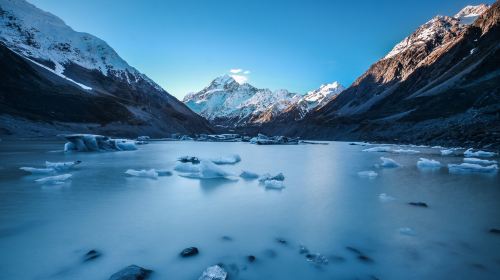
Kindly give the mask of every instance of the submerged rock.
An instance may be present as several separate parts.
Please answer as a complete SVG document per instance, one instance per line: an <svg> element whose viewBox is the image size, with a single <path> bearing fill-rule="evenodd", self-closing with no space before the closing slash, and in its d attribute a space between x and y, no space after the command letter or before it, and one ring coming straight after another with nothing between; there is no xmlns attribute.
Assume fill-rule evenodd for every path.
<svg viewBox="0 0 500 280"><path fill-rule="evenodd" d="M83 262L86 262L97 259L98 258L103 255L102 254L102 253L96 250L92 249L85 254L83 258Z"/></svg>
<svg viewBox="0 0 500 280"><path fill-rule="evenodd" d="M283 238L277 238L275 239L276 241L277 242L281 244L286 245L289 243Z"/></svg>
<svg viewBox="0 0 500 280"><path fill-rule="evenodd" d="M198 280L226 280L227 278L227 272L219 265L215 265L207 268L202 274L199 278Z"/></svg>
<svg viewBox="0 0 500 280"><path fill-rule="evenodd" d="M147 269L143 268L136 265L130 265L112 275L109 279L110 280L141 280L148 279L151 274L154 271Z"/></svg>
<svg viewBox="0 0 500 280"><path fill-rule="evenodd" d="M350 246L345 247L347 250L352 252L357 255L357 259L363 262L370 263L374 262L373 259L372 259L366 255L358 249Z"/></svg>
<svg viewBox="0 0 500 280"><path fill-rule="evenodd" d="M187 248L186 248L179 254L183 257L188 257L197 255L199 252L198 248L196 247L189 247Z"/></svg>
<svg viewBox="0 0 500 280"><path fill-rule="evenodd" d="M228 236L223 236L220 238L224 241L232 241L233 240L232 237Z"/></svg>
<svg viewBox="0 0 500 280"><path fill-rule="evenodd" d="M248 255L250 256L247 256L247 260L250 262L255 262L256 261L256 257L252 255Z"/></svg>
<svg viewBox="0 0 500 280"><path fill-rule="evenodd" d="M424 202L409 202L408 204L412 206L427 208L428 208L428 204Z"/></svg>
<svg viewBox="0 0 500 280"><path fill-rule="evenodd" d="M488 231L491 233L496 234L500 234L500 229L494 228L492 228Z"/></svg>

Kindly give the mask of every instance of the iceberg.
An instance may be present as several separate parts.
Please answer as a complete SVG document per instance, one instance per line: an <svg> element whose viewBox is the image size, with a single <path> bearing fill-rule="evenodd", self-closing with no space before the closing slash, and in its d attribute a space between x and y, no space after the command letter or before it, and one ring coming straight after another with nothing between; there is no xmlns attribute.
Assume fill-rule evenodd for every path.
<svg viewBox="0 0 500 280"><path fill-rule="evenodd" d="M479 150L475 152L474 152L472 148L468 148L464 153L464 156L467 157L492 157L496 155L496 153L492 152L483 151Z"/></svg>
<svg viewBox="0 0 500 280"><path fill-rule="evenodd" d="M259 181L262 182L267 181L265 180L269 180L284 181L285 179L285 175L284 177L283 173L278 173L278 174L274 176L270 175L272 174L266 173L261 176L260 175Z"/></svg>
<svg viewBox="0 0 500 280"><path fill-rule="evenodd" d="M227 278L227 272L219 265L215 265L207 268L202 274L199 278L198 280L226 280Z"/></svg>
<svg viewBox="0 0 500 280"><path fill-rule="evenodd" d="M199 165L199 168L197 172L186 172L185 174L181 174L181 176L185 177L203 179L209 179L224 178L228 179L229 177L233 177L233 175L223 170L212 162L207 160L202 160Z"/></svg>
<svg viewBox="0 0 500 280"><path fill-rule="evenodd" d="M72 174L64 174L60 175L52 176L42 178L35 180L36 182L41 183L45 183L60 184L72 177Z"/></svg>
<svg viewBox="0 0 500 280"><path fill-rule="evenodd" d="M382 164L380 164L381 167L390 168L395 168L400 166L400 164L393 160L394 159L384 157L380 157L381 161L382 159Z"/></svg>
<svg viewBox="0 0 500 280"><path fill-rule="evenodd" d="M235 154L235 155L216 157L218 158L212 158L211 161L216 164L222 165L223 164L235 164L241 161L241 157L239 155Z"/></svg>
<svg viewBox="0 0 500 280"><path fill-rule="evenodd" d="M390 152L392 151L391 147L387 146L378 146L376 147L368 148L361 151L368 152Z"/></svg>
<svg viewBox="0 0 500 280"><path fill-rule="evenodd" d="M394 153L409 154L415 154L420 153L420 152L416 150L406 149L398 149L393 151Z"/></svg>
<svg viewBox="0 0 500 280"><path fill-rule="evenodd" d="M263 134L258 134L257 136L250 139L249 141L251 144L264 145L297 145L299 142L299 138L291 138L283 136L277 136L269 137Z"/></svg>
<svg viewBox="0 0 500 280"><path fill-rule="evenodd" d="M441 167L441 163L438 161L430 159L422 158L421 157L417 163L417 167L421 169L438 169Z"/></svg>
<svg viewBox="0 0 500 280"><path fill-rule="evenodd" d="M179 157L178 160L179 161L183 163L189 163L196 164L200 163L200 161L197 157L191 156L181 156L183 157Z"/></svg>
<svg viewBox="0 0 500 280"><path fill-rule="evenodd" d="M68 135L59 135L70 141L64 145L64 152L76 151L80 152L97 151L117 151L136 150L137 148L134 141L126 139L113 139L109 137L100 135L86 134L72 134Z"/></svg>
<svg viewBox="0 0 500 280"><path fill-rule="evenodd" d="M481 164L489 165L487 164L495 164L498 162L495 160L485 160L477 158L472 158L472 157L470 158L465 158L462 160L466 163Z"/></svg>
<svg viewBox="0 0 500 280"><path fill-rule="evenodd" d="M259 175L255 173L248 171L243 170L240 174L239 177L246 179L255 179L259 178Z"/></svg>
<svg viewBox="0 0 500 280"><path fill-rule="evenodd" d="M454 153L454 150L452 149L445 149L440 151L441 155L445 156L450 155Z"/></svg>
<svg viewBox="0 0 500 280"><path fill-rule="evenodd" d="M378 173L374 171L370 170L368 171L361 171L357 173L359 175L357 176L369 178L374 178L378 176Z"/></svg>
<svg viewBox="0 0 500 280"><path fill-rule="evenodd" d="M186 163L180 162L174 167L174 171L175 170L182 173L196 173L200 171L199 164Z"/></svg>
<svg viewBox="0 0 500 280"><path fill-rule="evenodd" d="M468 163L463 163L461 164L448 164L448 168L450 173L460 174L461 173L494 173L498 172L498 165L496 164L491 165L487 166L483 166L478 164Z"/></svg>
<svg viewBox="0 0 500 280"><path fill-rule="evenodd" d="M281 189L285 188L283 182L284 181L276 180L266 180L262 182L267 189L277 189L281 190Z"/></svg>
<svg viewBox="0 0 500 280"><path fill-rule="evenodd" d="M158 172L154 169L145 170L145 169L140 170L128 169L125 173L131 176L139 177L152 178L156 179L158 176Z"/></svg>
<svg viewBox="0 0 500 280"><path fill-rule="evenodd" d="M79 160L75 161L69 162L52 162L46 161L45 163L47 168L49 169L53 169L56 171L65 171L71 169L77 165L78 165L82 162Z"/></svg>
<svg viewBox="0 0 500 280"><path fill-rule="evenodd" d="M34 174L49 174L57 172L52 168L43 168L25 167L20 167L21 170Z"/></svg>
<svg viewBox="0 0 500 280"><path fill-rule="evenodd" d="M378 197L381 202L389 202L395 200L395 198L386 194L387 193L381 193Z"/></svg>

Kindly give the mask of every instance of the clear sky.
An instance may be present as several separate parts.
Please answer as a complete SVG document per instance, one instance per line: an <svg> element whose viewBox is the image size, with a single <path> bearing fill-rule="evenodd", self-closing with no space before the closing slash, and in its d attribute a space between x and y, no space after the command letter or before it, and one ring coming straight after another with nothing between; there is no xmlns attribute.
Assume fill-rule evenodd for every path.
<svg viewBox="0 0 500 280"><path fill-rule="evenodd" d="M104 40L112 47L131 65L147 75L180 100L186 93L200 90L216 77L236 69L256 87L273 89L285 88L293 92L302 93L317 88L320 84L338 81L347 87L373 63L385 55L398 42L435 15L452 15L468 4L491 3L493 1L459 0L428 0L412 1L390 0L352 0L348 1L320 0L152 0L27 0L35 5L60 17L75 30L90 33Z"/></svg>

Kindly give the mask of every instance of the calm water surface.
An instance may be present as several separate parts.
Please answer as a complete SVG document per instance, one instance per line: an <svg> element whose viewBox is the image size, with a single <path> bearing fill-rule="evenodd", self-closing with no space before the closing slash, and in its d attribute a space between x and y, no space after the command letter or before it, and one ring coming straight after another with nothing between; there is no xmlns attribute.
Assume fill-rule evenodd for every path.
<svg viewBox="0 0 500 280"><path fill-rule="evenodd" d="M416 168L418 157L434 158L445 164L462 162L462 157L441 157L438 149L420 148L419 155L402 155L362 152L363 147L341 142L332 142L328 145L259 146L243 143L158 142L142 146L136 152L62 153L63 142L33 141L2 141L0 145L0 279L104 279L125 266L134 264L155 270L154 279L197 279L207 266L223 262L235 279L500 279L500 236L488 232L490 228L500 228L500 175L449 174L446 168L425 172ZM123 172L128 169L156 168L173 170L176 158L185 155L209 157L239 153L243 161L223 168L238 175L243 169L259 173L284 173L286 187L283 191L267 190L256 181L200 180L181 177L175 172L172 176L155 179L127 177ZM41 166L47 161L84 161L73 173L72 181L61 185L44 185L33 181L41 176L27 175L18 168L22 166ZM331 259L329 264L318 266L306 261L299 251L299 243ZM387 169L374 168L380 156L390 157L402 164L401 168ZM201 249L198 256L181 260L178 256L180 250L193 245ZM100 250L104 254L93 262L82 263L82 256L90 249ZM360 261L346 246L355 247L372 259L372 263ZM356 173L363 170L374 170L380 174L376 179L361 178ZM430 208L407 206L408 201L425 201ZM384 192L397 200L383 203L378 196ZM399 228L410 227L415 235L401 235ZM255 263L247 263L246 255L256 255ZM288 240L286 245L276 242L276 237ZM221 236L230 236L232 241L223 240Z"/></svg>

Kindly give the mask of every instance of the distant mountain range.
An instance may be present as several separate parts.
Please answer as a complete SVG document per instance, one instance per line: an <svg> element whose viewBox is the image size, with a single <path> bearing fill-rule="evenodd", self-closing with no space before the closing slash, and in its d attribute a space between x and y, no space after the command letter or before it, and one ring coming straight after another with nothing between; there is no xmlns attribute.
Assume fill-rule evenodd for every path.
<svg viewBox="0 0 500 280"><path fill-rule="evenodd" d="M76 132L91 132L109 134L132 135L143 134L164 136L171 132L192 133L207 132L211 131L208 122L194 113L150 79L129 65L104 41L90 34L74 31L59 18L23 0L0 0L0 54L2 82L0 86L0 133L7 134L45 135L61 131Z"/></svg>
<svg viewBox="0 0 500 280"><path fill-rule="evenodd" d="M247 83L239 84L230 75L224 75L213 80L209 86L198 92L188 94L182 101L195 112L206 118L213 124L224 128L246 127L250 125L256 125L271 122L286 113L294 112L295 116L294 120L298 120L305 116L308 112L322 106L339 94L345 88L337 82L330 84L322 85L319 89L309 92L304 95L293 93L283 89L274 91L267 89L259 89Z"/></svg>

